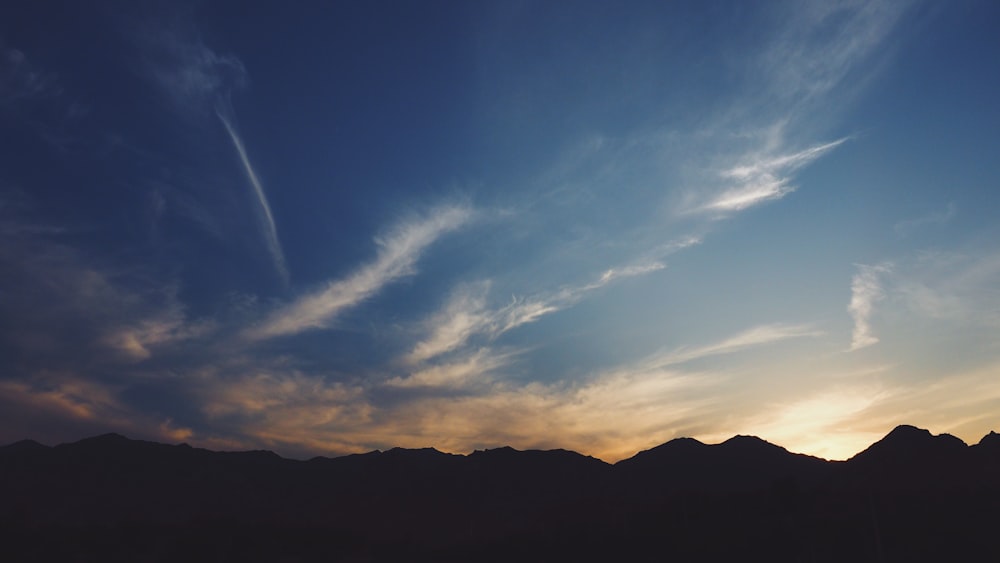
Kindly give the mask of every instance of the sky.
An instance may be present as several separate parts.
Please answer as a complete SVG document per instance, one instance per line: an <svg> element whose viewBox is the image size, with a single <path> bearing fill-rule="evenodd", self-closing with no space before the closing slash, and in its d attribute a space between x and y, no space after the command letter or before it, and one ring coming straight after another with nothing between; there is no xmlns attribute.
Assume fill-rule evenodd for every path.
<svg viewBox="0 0 1000 563"><path fill-rule="evenodd" d="M570 449L613 462L682 435L713 443L744 433L827 459L847 459L903 422L975 442L1000 424L1000 55L1000 3L874 1L859 2L228 2L24 2L6 7L0 30L0 443L29 438L52 444L104 433L219 449L268 449L297 458L429 445L456 454L497 447Z"/></svg>

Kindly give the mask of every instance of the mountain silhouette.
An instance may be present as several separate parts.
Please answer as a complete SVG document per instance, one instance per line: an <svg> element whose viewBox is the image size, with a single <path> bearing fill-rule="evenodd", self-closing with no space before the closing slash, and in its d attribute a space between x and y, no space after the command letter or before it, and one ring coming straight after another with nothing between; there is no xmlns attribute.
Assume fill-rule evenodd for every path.
<svg viewBox="0 0 1000 563"><path fill-rule="evenodd" d="M390 450L303 461L285 459L270 451L216 452L184 444L168 445L108 434L52 447L25 440L0 448L0 560L24 561L220 561L470 561L659 560L877 561L1000 560L1000 548L992 539L1000 522L1000 435L992 432L972 447L954 437L903 425L846 462L834 462L796 453L752 436L737 436L719 444L706 444L690 438L675 439L613 464L567 450L518 450L506 447L455 455L431 448Z"/></svg>
<svg viewBox="0 0 1000 563"><path fill-rule="evenodd" d="M707 445L690 438L679 438L616 463L616 470L623 474L640 494L647 494L651 485L657 493L699 490L722 491L751 491L770 486L781 481L798 481L814 483L825 475L832 463L815 457L791 453L783 448L753 436L736 436L719 444Z"/></svg>

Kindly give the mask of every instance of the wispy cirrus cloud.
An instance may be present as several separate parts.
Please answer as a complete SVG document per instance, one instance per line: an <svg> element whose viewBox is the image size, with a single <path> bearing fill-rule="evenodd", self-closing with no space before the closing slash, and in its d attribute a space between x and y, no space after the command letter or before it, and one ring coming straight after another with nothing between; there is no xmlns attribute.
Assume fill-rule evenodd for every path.
<svg viewBox="0 0 1000 563"><path fill-rule="evenodd" d="M343 279L330 282L323 288L300 297L291 303L280 308L258 325L243 333L250 340L261 340L326 327L341 312L371 297L388 284L414 273L416 263L426 248L443 235L461 227L471 220L474 214L470 208L463 206L443 206L433 210L424 217L408 221L398 225L385 236L376 239L378 250L376 260L359 268Z"/></svg>
<svg viewBox="0 0 1000 563"><path fill-rule="evenodd" d="M242 139L235 129L230 119L225 116L223 111L217 109L216 114L224 126L236 150L248 181L252 187L260 216L259 220L269 253L276 269L284 284L288 284L289 276L283 251L278 237L277 230L271 209L260 181L249 159Z"/></svg>
<svg viewBox="0 0 1000 563"><path fill-rule="evenodd" d="M713 213L729 213L741 211L765 202L781 199L796 190L793 180L795 172L829 153L851 137L844 137L823 144L803 140L814 136L807 134L854 98L854 94L879 67L868 63L890 49L890 38L911 6L911 2L874 1L834 3L814 2L796 5L794 10L774 10L775 28L770 41L747 62L747 93L722 115L718 128L751 144L736 149L723 160L736 163L710 167L711 173L728 184L710 189L711 194L695 202L694 210Z"/></svg>
<svg viewBox="0 0 1000 563"><path fill-rule="evenodd" d="M212 111L220 100L228 101L228 96L247 82L247 72L242 62L237 56L220 54L207 46L194 33L184 33L178 29L167 27L147 33L138 39L145 48L146 70L159 87L173 102L179 111L205 113Z"/></svg>
<svg viewBox="0 0 1000 563"><path fill-rule="evenodd" d="M937 225L944 225L950 222L957 214L957 205L953 202L949 202L944 210L927 214L916 218L899 221L893 227L896 234L900 237L905 237L920 229Z"/></svg>
<svg viewBox="0 0 1000 563"><path fill-rule="evenodd" d="M822 332L809 325L779 323L756 326L716 343L696 348L679 348L671 351L658 353L648 357L635 364L645 370L654 370L682 364L709 357L734 353L747 349L789 339L822 336Z"/></svg>
<svg viewBox="0 0 1000 563"><path fill-rule="evenodd" d="M387 380L384 385L397 388L436 388L440 389L459 388L465 388L477 384L484 384L489 382L489 375L496 370L508 364L516 353L497 353L485 346L468 355L446 362L419 368L405 376L397 376Z"/></svg>
<svg viewBox="0 0 1000 563"><path fill-rule="evenodd" d="M424 327L430 334L415 345L405 359L407 364L417 364L453 350L462 345L472 336L481 332L491 325L494 312L487 309L487 296L490 285L488 281L474 284L467 284L454 291L443 309L424 322Z"/></svg>
<svg viewBox="0 0 1000 563"><path fill-rule="evenodd" d="M854 323L850 350L853 351L876 344L879 340L873 333L870 321L876 303L884 297L884 293L880 278L891 270L891 265L887 263L873 265L857 264L857 271L853 277L851 287L852 294L848 309Z"/></svg>
<svg viewBox="0 0 1000 563"><path fill-rule="evenodd" d="M459 286L441 310L423 323L423 329L428 335L414 345L411 351L404 359L404 364L415 365L461 348L478 335L492 340L505 333L572 306L596 290L623 279L641 276L662 270L666 267L663 259L676 252L700 244L701 239L694 236L687 236L658 246L633 263L605 270L601 275L589 282L527 297L515 296L502 305L491 305L488 300L492 284L488 280Z"/></svg>
<svg viewBox="0 0 1000 563"><path fill-rule="evenodd" d="M882 46L914 2L906 0L900 1L877 0L869 2L814 2L798 5L782 23L781 31L770 46L761 53L755 69L768 85L767 93L779 103L799 105L818 101L858 72L858 63L872 56Z"/></svg>
<svg viewBox="0 0 1000 563"><path fill-rule="evenodd" d="M4 47L0 43L0 107L22 101L43 97L52 97L57 95L62 91L53 74L45 72L29 61L25 53L18 49Z"/></svg>
<svg viewBox="0 0 1000 563"><path fill-rule="evenodd" d="M588 294L617 280L639 276L661 270L666 267L662 262L655 260L606 270L596 280L582 285L566 287L550 294L544 294L531 297L514 297L506 305L490 308L486 302L490 286L488 281L463 286L453 293L452 297L440 312L423 324L430 335L416 344L405 359L407 363L413 364L425 361L459 348L475 336L480 335L492 339L523 325L535 322L543 317L576 304Z"/></svg>
<svg viewBox="0 0 1000 563"><path fill-rule="evenodd" d="M745 163L721 172L722 177L737 184L716 196L702 208L707 211L726 212L739 211L772 200L780 199L797 188L792 184L791 175L797 170L806 166L846 141L846 137L788 154L770 155L755 155L746 159Z"/></svg>
<svg viewBox="0 0 1000 563"><path fill-rule="evenodd" d="M566 287L548 295L542 295L530 298L515 298L507 305L499 309L494 317L496 320L494 332L498 335L523 325L534 322L546 315L569 307L577 303L589 293L604 287L617 280L644 275L664 269L666 265L657 259L645 262L606 270L596 280L582 285Z"/></svg>
<svg viewBox="0 0 1000 563"><path fill-rule="evenodd" d="M178 304L173 303L168 307L146 318L139 319L124 326L110 329L103 338L103 343L116 351L125 358L135 361L145 360L151 358L155 348L169 344L197 339L208 335L217 329L217 325L214 321L207 319L192 322L186 318Z"/></svg>
<svg viewBox="0 0 1000 563"><path fill-rule="evenodd" d="M238 156L240 167L250 188L259 230L273 267L284 285L289 284L289 273L271 207L262 183L252 163L243 139L236 126L235 112L231 100L233 92L243 87L247 81L247 72L241 60L235 56L219 54L204 44L200 39L168 29L154 33L144 41L149 51L147 65L149 73L178 111L186 115L203 116L211 112L217 117Z"/></svg>

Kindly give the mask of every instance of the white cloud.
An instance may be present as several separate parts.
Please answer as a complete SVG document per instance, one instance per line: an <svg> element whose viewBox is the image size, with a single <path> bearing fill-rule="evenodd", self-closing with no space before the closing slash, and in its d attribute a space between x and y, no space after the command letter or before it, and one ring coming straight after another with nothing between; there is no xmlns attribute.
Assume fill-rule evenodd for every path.
<svg viewBox="0 0 1000 563"><path fill-rule="evenodd" d="M896 290L906 308L920 316L939 321L936 325L939 331L946 327L940 321L948 321L951 326L974 326L995 330L1000 328L1000 253L994 248L971 248L964 252L948 252L942 251L924 252L914 261L901 265L896 272Z"/></svg>
<svg viewBox="0 0 1000 563"><path fill-rule="evenodd" d="M425 323L430 336L417 343L405 359L410 364L428 360L461 347L473 336L482 335L492 339L523 325L535 322L547 315L576 304L588 293L603 287L617 280L644 275L665 268L664 264L658 261L649 261L618 268L608 269L594 281L583 285L567 287L551 294L526 298L514 296L508 304L493 309L487 308L486 297L490 286L488 282L465 286L456 291L444 308Z"/></svg>
<svg viewBox="0 0 1000 563"><path fill-rule="evenodd" d="M784 23L782 32L760 58L758 70L769 86L768 93L781 103L799 103L816 100L845 82L861 61L876 54L913 2L877 0L864 2L815 2L795 5L791 17Z"/></svg>
<svg viewBox="0 0 1000 563"><path fill-rule="evenodd" d="M780 199L796 190L792 178L795 171L811 163L844 142L846 138L802 148L801 133L818 122L816 115L832 115L849 100L878 65L862 64L889 50L884 47L908 8L909 2L874 1L837 3L821 2L795 4L792 10L774 10L777 17L773 38L750 62L748 95L732 106L715 128L758 145L731 151L737 166L723 166L719 175L728 183L709 197L695 199L696 211L722 213L740 211L768 201Z"/></svg>
<svg viewBox="0 0 1000 563"><path fill-rule="evenodd" d="M727 189L715 197L702 208L708 211L739 211L769 200L779 199L795 190L795 186L791 185L791 173L807 165L844 142L848 138L842 138L835 141L814 146L797 152L775 156L771 155L755 155L744 158L745 163L721 172L723 178L736 182L735 186Z"/></svg>
<svg viewBox="0 0 1000 563"><path fill-rule="evenodd" d="M243 141L235 125L235 113L230 100L233 91L243 86L247 79L245 67L238 57L230 55L220 55L195 37L179 34L175 30L167 29L151 33L142 39L148 47L148 72L182 115L202 116L212 110L221 122L239 157L241 168L251 188L260 231L275 269L284 284L288 284L289 275L272 211L261 182L250 160Z"/></svg>
<svg viewBox="0 0 1000 563"><path fill-rule="evenodd" d="M391 282L414 273L414 266L424 250L441 236L460 227L470 220L472 212L468 207L446 206L435 209L426 217L401 224L385 237L377 239L378 253L374 261L358 269L344 279L330 282L324 288L307 294L287 305L278 309L259 325L244 332L245 336L253 340L258 340L299 333L307 330L324 328L341 312L371 297Z"/></svg>
<svg viewBox="0 0 1000 563"><path fill-rule="evenodd" d="M822 336L822 333L807 325L768 324L754 327L720 342L692 349L682 348L669 352L656 354L645 359L639 364L648 370L660 369L689 362L708 357L733 353L754 347L794 338Z"/></svg>
<svg viewBox="0 0 1000 563"><path fill-rule="evenodd" d="M464 358L449 362L425 367L411 373L405 377L395 377L386 381L385 385L389 387L408 388L461 388L474 384L488 382L489 373L507 364L512 354L497 354L486 348L482 348Z"/></svg>
<svg viewBox="0 0 1000 563"><path fill-rule="evenodd" d="M216 114L224 126L239 156L243 169L254 192L260 215L260 225L264 235L268 249L276 270L284 283L288 285L289 275L271 209L259 179L248 157L242 140L234 128L230 120L219 110Z"/></svg>
<svg viewBox="0 0 1000 563"><path fill-rule="evenodd" d="M928 214L917 218L900 221L894 225L894 230L898 236L903 237L907 236L915 231L925 227L936 225L944 225L950 222L954 218L957 213L957 207L954 202L949 202L945 209L941 211Z"/></svg>
<svg viewBox="0 0 1000 563"><path fill-rule="evenodd" d="M449 301L442 310L425 323L430 332L429 337L417 343L405 360L410 364L419 363L453 350L462 345L472 336L483 331L491 322L492 312L486 310L486 297L490 284L486 282L464 286L454 293Z"/></svg>
<svg viewBox="0 0 1000 563"><path fill-rule="evenodd" d="M873 333L870 323L870 318L874 310L875 303L884 298L884 292L881 284L880 277L892 270L889 264L884 263L872 266L857 264L857 273L853 276L851 286L852 294L848 310L854 322L854 327L852 335L851 351L870 346L880 341Z"/></svg>
<svg viewBox="0 0 1000 563"><path fill-rule="evenodd" d="M151 77L182 111L200 111L209 110L226 99L233 89L241 87L247 80L246 70L240 58L230 55L220 55L208 47L199 39L189 34L178 33L176 29L158 29L145 35L139 39L147 48L147 69Z"/></svg>
<svg viewBox="0 0 1000 563"><path fill-rule="evenodd" d="M216 327L214 322L207 320L188 322L178 304L172 303L169 308L156 315L140 320L125 327L115 328L103 337L104 344L116 350L126 358L136 362L150 358L154 348L170 343L199 338L212 332Z"/></svg>

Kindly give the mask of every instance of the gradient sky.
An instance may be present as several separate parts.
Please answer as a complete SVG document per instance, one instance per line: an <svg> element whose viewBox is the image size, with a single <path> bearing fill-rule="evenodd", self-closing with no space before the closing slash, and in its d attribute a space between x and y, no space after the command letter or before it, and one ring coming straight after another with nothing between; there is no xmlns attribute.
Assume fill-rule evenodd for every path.
<svg viewBox="0 0 1000 563"><path fill-rule="evenodd" d="M751 433L799 452L844 460L903 422L976 442L1000 421L1000 2L956 2L356 2L24 2L6 7L0 33L0 440L70 441L103 432L224 449L267 448L295 458L424 445L461 453L486 447L567 448L613 461L681 435L712 442Z"/></svg>

